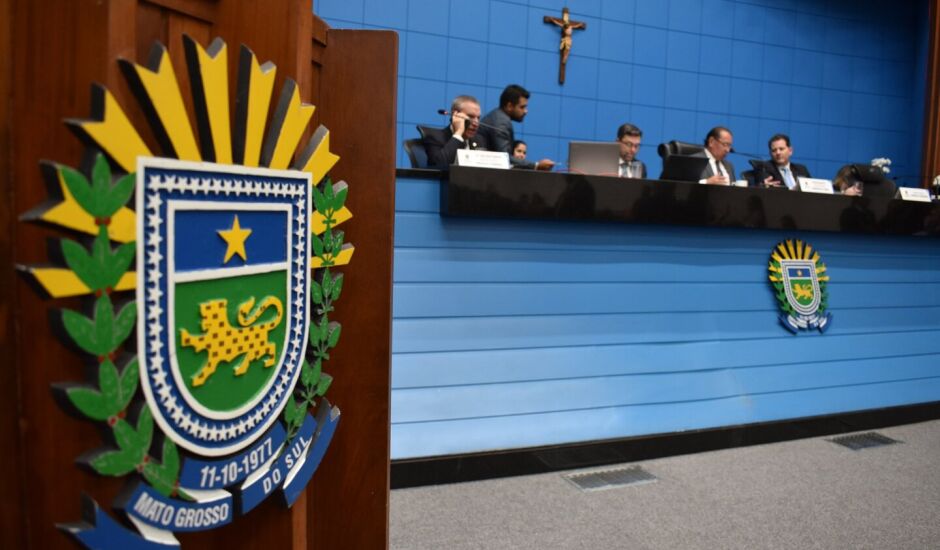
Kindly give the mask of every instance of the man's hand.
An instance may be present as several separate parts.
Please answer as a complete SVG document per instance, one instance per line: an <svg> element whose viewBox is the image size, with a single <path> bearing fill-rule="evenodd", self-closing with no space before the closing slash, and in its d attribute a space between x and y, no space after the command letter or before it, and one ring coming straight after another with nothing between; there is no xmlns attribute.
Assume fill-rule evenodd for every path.
<svg viewBox="0 0 940 550"><path fill-rule="evenodd" d="M767 178L763 180L763 185L766 187L779 187L782 185L781 181L773 179L773 176L768 176Z"/></svg>
<svg viewBox="0 0 940 550"><path fill-rule="evenodd" d="M705 180L706 184L719 185L730 185L729 181L727 177L723 175L713 175Z"/></svg>
<svg viewBox="0 0 940 550"><path fill-rule="evenodd" d="M549 159L542 159L537 162L535 166L536 170L551 171L555 165L555 162Z"/></svg>
<svg viewBox="0 0 940 550"><path fill-rule="evenodd" d="M463 113L453 112L451 119L451 123L452 135L462 138L466 127L466 123L467 119Z"/></svg>

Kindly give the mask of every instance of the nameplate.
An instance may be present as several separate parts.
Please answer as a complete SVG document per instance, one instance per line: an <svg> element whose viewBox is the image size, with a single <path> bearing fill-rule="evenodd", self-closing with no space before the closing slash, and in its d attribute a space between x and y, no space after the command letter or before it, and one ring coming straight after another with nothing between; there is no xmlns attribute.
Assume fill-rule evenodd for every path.
<svg viewBox="0 0 940 550"><path fill-rule="evenodd" d="M798 177L801 192L805 192L827 194L834 194L833 184L830 180L823 179Z"/></svg>
<svg viewBox="0 0 940 550"><path fill-rule="evenodd" d="M896 197L906 201L926 202L928 203L932 202L928 190L922 188L898 187Z"/></svg>
<svg viewBox="0 0 940 550"><path fill-rule="evenodd" d="M510 163L508 153L491 151L463 149L457 149L456 165L462 166L499 169L510 169Z"/></svg>

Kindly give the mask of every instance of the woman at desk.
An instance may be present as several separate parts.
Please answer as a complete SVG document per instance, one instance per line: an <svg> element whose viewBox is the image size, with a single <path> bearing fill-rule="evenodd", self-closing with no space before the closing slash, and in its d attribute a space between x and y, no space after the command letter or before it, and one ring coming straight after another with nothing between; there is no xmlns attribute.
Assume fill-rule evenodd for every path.
<svg viewBox="0 0 940 550"><path fill-rule="evenodd" d="M853 171L851 165L847 165L840 169L834 180L834 187L842 194L848 196L862 196L863 192L863 181L857 177Z"/></svg>

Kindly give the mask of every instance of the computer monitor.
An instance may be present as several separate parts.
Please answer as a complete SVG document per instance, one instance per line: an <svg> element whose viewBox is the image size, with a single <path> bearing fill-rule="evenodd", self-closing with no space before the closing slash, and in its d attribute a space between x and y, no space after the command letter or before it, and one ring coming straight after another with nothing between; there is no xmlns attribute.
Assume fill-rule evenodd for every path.
<svg viewBox="0 0 940 550"><path fill-rule="evenodd" d="M620 147L617 142L603 142L573 141L569 144L569 157L568 164L570 172L590 175L619 176L619 161Z"/></svg>
<svg viewBox="0 0 940 550"><path fill-rule="evenodd" d="M707 157L701 156L671 155L663 160L663 170L660 176L660 180L665 180L691 182L699 182L708 165L709 161Z"/></svg>

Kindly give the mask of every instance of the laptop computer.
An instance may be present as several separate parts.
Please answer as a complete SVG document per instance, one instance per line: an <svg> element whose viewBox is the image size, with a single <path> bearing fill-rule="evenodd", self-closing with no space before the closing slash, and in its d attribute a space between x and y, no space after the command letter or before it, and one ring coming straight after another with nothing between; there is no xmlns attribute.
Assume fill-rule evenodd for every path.
<svg viewBox="0 0 940 550"><path fill-rule="evenodd" d="M603 142L571 141L569 145L569 155L568 162L569 172L574 173L590 175L619 176L619 160L620 148L617 142Z"/></svg>

